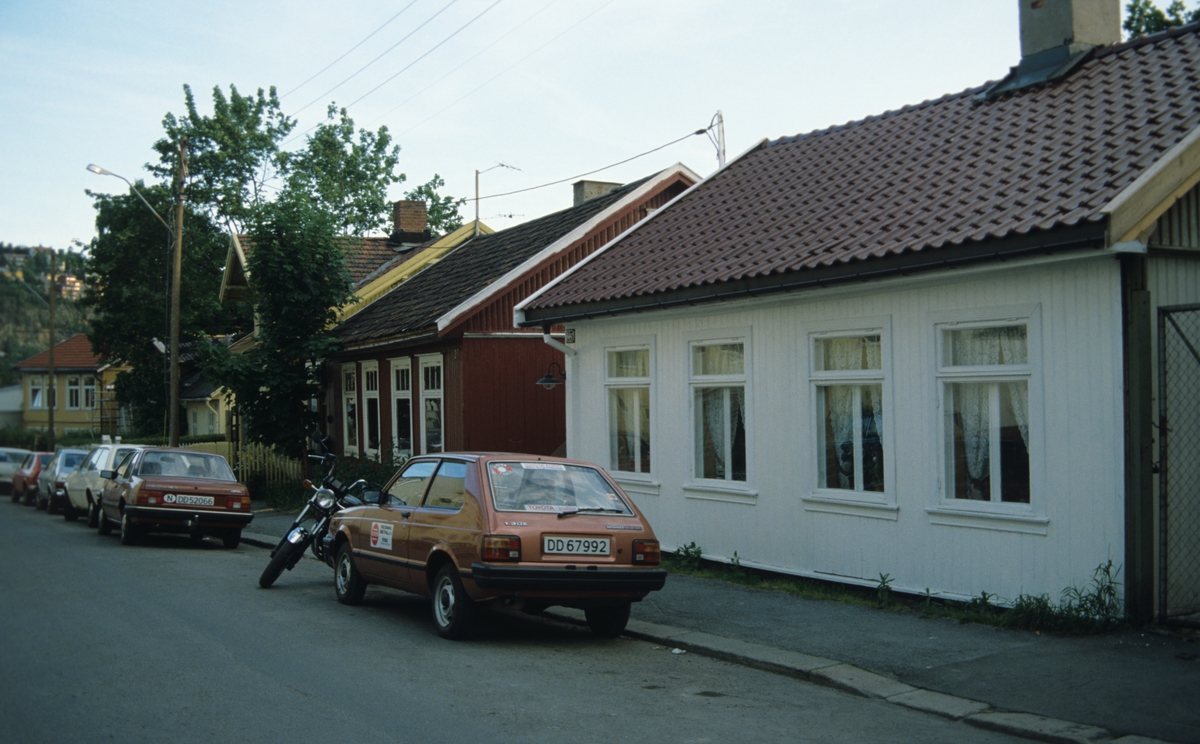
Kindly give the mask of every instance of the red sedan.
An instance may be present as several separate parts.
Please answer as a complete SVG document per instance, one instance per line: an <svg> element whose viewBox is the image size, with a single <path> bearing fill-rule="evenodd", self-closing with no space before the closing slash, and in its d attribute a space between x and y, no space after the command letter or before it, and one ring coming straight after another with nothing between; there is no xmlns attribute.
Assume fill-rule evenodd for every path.
<svg viewBox="0 0 1200 744"><path fill-rule="evenodd" d="M53 456L53 452L31 452L15 472L12 481L12 502L17 503L23 500L26 505L33 505L37 490L37 480L43 468Z"/></svg>

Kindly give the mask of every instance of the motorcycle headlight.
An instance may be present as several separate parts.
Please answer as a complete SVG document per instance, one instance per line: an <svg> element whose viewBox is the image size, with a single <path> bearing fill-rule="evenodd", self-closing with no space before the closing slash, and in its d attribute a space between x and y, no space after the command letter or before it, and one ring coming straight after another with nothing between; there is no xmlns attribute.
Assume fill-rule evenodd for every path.
<svg viewBox="0 0 1200 744"><path fill-rule="evenodd" d="M332 508L336 500L334 493L328 489L322 488L317 491L315 497L317 506L323 510L327 510Z"/></svg>

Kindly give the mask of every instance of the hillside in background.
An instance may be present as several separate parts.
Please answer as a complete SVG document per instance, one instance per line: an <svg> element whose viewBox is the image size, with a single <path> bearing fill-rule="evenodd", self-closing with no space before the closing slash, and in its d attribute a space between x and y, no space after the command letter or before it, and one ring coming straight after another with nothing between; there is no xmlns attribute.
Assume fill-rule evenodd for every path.
<svg viewBox="0 0 1200 744"><path fill-rule="evenodd" d="M20 378L12 367L28 357L46 350L49 346L48 279L35 270L31 282L16 276L14 271L5 271L0 266L0 387L16 384ZM56 340L60 342L75 334L87 330L86 317L73 301L60 295L56 303Z"/></svg>

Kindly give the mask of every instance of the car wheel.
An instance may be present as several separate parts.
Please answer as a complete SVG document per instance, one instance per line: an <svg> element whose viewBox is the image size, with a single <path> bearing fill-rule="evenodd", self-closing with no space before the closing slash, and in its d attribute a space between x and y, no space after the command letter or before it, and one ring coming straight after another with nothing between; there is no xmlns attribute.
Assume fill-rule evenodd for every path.
<svg viewBox="0 0 1200 744"><path fill-rule="evenodd" d="M47 503L41 496L41 492L39 488L35 493L35 499L34 504L36 509L41 510L45 510L47 507Z"/></svg>
<svg viewBox="0 0 1200 744"><path fill-rule="evenodd" d="M95 529L98 525L99 508L95 501L89 499L87 513L87 526Z"/></svg>
<svg viewBox="0 0 1200 744"><path fill-rule="evenodd" d="M50 496L46 501L47 509L47 513L51 515L58 513L58 506L54 496Z"/></svg>
<svg viewBox="0 0 1200 744"><path fill-rule="evenodd" d="M69 492L64 497L63 513L64 521L75 521L78 517L78 511L74 506L70 498Z"/></svg>
<svg viewBox="0 0 1200 744"><path fill-rule="evenodd" d="M11 493L11 499L13 503L20 503L21 499L21 494L14 488Z"/></svg>
<svg viewBox="0 0 1200 744"><path fill-rule="evenodd" d="M137 542L138 534L138 528L131 520L128 514L123 511L121 515L120 528L120 544L128 546L133 545Z"/></svg>
<svg viewBox="0 0 1200 744"><path fill-rule="evenodd" d="M447 564L440 569L433 583L432 614L438 634L443 637L454 640L460 640L467 637L473 627L476 607L474 601L466 593L458 573L453 565Z"/></svg>
<svg viewBox="0 0 1200 744"><path fill-rule="evenodd" d="M229 549L235 549L239 546L241 538L241 531L239 530L225 534L222 538L224 548Z"/></svg>
<svg viewBox="0 0 1200 744"><path fill-rule="evenodd" d="M339 549L335 563L335 592L339 602L349 605L356 605L360 604L364 596L367 584L354 565L351 549L349 543L343 543Z"/></svg>
<svg viewBox="0 0 1200 744"><path fill-rule="evenodd" d="M112 530L112 524L103 511L102 506L97 505L98 514L97 519L97 525L98 533L103 536L111 534Z"/></svg>
<svg viewBox="0 0 1200 744"><path fill-rule="evenodd" d="M628 622L630 613L630 602L615 606L591 608L585 610L586 621L593 634L602 638L613 638L619 635L625 628Z"/></svg>

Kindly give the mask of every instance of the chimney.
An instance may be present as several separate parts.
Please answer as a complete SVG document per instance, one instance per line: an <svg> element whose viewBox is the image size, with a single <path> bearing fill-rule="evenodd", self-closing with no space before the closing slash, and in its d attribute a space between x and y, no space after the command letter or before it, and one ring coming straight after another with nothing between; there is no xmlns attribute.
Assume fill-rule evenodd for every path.
<svg viewBox="0 0 1200 744"><path fill-rule="evenodd" d="M605 194L624 185L620 183L581 180L573 184L574 194L574 206L577 206L588 200Z"/></svg>
<svg viewBox="0 0 1200 744"><path fill-rule="evenodd" d="M422 200L399 200L393 203L393 216L394 228L393 232L389 237L388 244L398 252L404 252L410 250L416 245L423 243L431 239L432 235L427 226L427 203Z"/></svg>
<svg viewBox="0 0 1200 744"><path fill-rule="evenodd" d="M1120 0L1019 0L1021 60L1004 79L980 96L979 100L988 100L1010 92L1063 79L1087 59L1093 48L1121 42L1121 21Z"/></svg>

